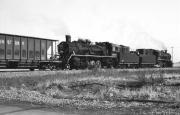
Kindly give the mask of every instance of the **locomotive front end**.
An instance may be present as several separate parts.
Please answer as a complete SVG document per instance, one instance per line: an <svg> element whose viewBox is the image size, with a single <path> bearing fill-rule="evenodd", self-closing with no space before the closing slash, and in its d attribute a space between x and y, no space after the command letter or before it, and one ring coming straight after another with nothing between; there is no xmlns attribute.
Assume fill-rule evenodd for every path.
<svg viewBox="0 0 180 115"><path fill-rule="evenodd" d="M158 62L161 68L162 67L172 67L173 65L173 63L171 59L171 56L168 52L167 54L167 50L163 50L159 51L158 59Z"/></svg>

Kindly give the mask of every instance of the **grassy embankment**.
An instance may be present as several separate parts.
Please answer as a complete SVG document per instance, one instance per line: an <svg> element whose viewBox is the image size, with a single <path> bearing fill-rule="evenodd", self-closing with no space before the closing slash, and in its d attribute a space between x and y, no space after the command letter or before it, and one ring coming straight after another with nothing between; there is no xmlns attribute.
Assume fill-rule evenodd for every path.
<svg viewBox="0 0 180 115"><path fill-rule="evenodd" d="M28 103L48 106L61 107L73 107L81 109L117 109L127 107L142 107L157 106L162 105L169 108L178 108L180 105L180 71L179 67L174 69L152 69L130 70L118 70L114 69L100 70L96 69L92 70L74 71L48 71L20 72L0 73L0 103L15 102L24 102Z"/></svg>

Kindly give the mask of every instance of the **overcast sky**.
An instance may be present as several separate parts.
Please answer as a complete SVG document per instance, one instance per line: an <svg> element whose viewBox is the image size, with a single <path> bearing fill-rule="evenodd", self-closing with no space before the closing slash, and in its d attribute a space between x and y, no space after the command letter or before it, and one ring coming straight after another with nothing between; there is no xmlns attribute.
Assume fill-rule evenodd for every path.
<svg viewBox="0 0 180 115"><path fill-rule="evenodd" d="M7 33L41 37L56 39L61 41L65 40L64 35L67 34L71 34L73 40L77 40L79 36L79 38L84 38L89 39L94 42L97 41L107 41L118 44L129 45L132 49L139 48L145 48L168 49L171 54L171 46L175 47L174 48L174 61L180 61L180 0L0 0L0 33Z"/></svg>

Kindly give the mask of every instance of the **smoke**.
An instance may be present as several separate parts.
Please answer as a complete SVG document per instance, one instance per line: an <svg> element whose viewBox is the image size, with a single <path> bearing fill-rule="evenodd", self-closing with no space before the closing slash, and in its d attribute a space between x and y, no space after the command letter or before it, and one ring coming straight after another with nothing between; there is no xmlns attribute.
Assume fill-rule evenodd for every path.
<svg viewBox="0 0 180 115"><path fill-rule="evenodd" d="M117 35L120 37L121 37L121 43L119 44L123 44L129 46L133 49L145 48L150 49L166 50L167 48L163 42L149 34L143 26L139 23L137 22L139 21L134 22L128 21L122 26L120 27L124 27L120 30L122 31Z"/></svg>
<svg viewBox="0 0 180 115"><path fill-rule="evenodd" d="M163 42L159 40L156 39L150 35L146 32L138 32L140 33L136 33L136 35L134 39L135 39L134 45L135 43L136 48L145 48L156 49L163 50L167 50L167 48Z"/></svg>

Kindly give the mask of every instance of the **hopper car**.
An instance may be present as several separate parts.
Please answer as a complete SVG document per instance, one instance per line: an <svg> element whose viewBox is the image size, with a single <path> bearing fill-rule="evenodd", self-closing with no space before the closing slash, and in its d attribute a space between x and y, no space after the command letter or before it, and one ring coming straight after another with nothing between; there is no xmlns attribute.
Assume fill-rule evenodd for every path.
<svg viewBox="0 0 180 115"><path fill-rule="evenodd" d="M2 34L1 32L0 37L0 68L10 69L10 68L14 69L19 68L27 68L31 70L33 70L37 68L41 69L52 68L57 65L58 67L61 62L60 61L56 61L51 58L55 56L55 52L53 51L55 47L57 40L55 40L40 38L35 37L23 36L8 34Z"/></svg>

